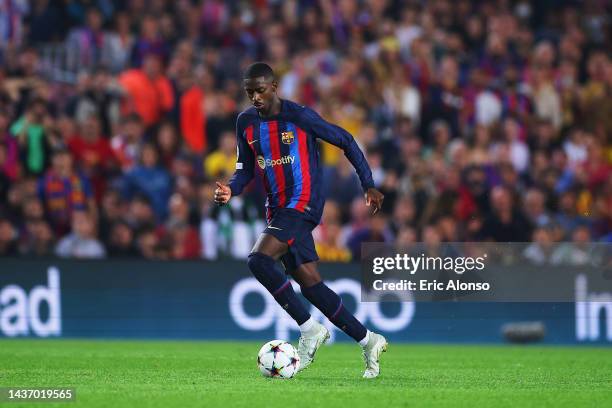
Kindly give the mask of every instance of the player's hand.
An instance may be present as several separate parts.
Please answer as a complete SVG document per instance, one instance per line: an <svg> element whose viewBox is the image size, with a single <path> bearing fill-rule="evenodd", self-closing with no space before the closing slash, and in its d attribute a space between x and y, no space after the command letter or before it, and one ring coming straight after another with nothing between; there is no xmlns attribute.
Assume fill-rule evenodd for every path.
<svg viewBox="0 0 612 408"><path fill-rule="evenodd" d="M384 198L384 196L381 192L374 188L370 188L365 192L366 205L371 208L371 214L373 215L377 213L381 209Z"/></svg>
<svg viewBox="0 0 612 408"><path fill-rule="evenodd" d="M226 204L229 200L231 197L231 191L230 187L219 182L216 182L217 187L214 192L214 200L216 204L221 205Z"/></svg>

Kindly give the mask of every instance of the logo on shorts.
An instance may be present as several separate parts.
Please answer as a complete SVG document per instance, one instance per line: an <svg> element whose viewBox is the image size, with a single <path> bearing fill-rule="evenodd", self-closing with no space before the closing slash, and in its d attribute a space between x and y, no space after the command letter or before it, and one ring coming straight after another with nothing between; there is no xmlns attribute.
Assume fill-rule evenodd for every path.
<svg viewBox="0 0 612 408"><path fill-rule="evenodd" d="M294 136L293 131L288 131L286 132L282 132L281 135L281 139L282 143L286 144L290 144L294 141L295 137Z"/></svg>

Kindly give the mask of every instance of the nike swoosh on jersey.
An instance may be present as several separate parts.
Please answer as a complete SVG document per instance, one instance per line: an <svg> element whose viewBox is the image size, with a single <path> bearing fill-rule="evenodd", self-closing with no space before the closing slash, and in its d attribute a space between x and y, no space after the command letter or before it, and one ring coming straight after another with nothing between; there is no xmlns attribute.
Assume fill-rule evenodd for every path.
<svg viewBox="0 0 612 408"><path fill-rule="evenodd" d="M257 138L256 140L250 141L248 141L248 144L251 145L259 140Z"/></svg>
<svg viewBox="0 0 612 408"><path fill-rule="evenodd" d="M272 226L268 226L267 228L279 230L283 230L280 228Z"/></svg>

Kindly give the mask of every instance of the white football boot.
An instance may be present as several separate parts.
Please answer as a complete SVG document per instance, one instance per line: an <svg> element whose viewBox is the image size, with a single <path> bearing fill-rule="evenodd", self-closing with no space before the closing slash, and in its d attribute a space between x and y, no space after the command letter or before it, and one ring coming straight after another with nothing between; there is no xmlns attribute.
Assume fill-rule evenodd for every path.
<svg viewBox="0 0 612 408"><path fill-rule="evenodd" d="M381 335L371 332L370 333L370 337L368 343L363 349L363 356L366 367L363 377L368 379L377 377L380 373L379 361L381 354L387 350L388 344L387 340Z"/></svg>
<svg viewBox="0 0 612 408"><path fill-rule="evenodd" d="M309 331L312 334L306 335L301 335L299 339L298 348L297 352L300 358L300 365L298 371L299 372L307 368L314 360L315 355L320 346L325 343L330 338L330 334L327 328L318 322L315 322L316 327Z"/></svg>

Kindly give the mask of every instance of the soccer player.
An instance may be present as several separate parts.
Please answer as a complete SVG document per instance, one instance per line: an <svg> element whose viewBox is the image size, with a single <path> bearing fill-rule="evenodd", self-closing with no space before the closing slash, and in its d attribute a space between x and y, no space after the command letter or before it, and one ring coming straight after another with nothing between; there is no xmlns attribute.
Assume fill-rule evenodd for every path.
<svg viewBox="0 0 612 408"><path fill-rule="evenodd" d="M318 225L324 205L324 198L321 193L322 175L317 138L339 147L357 171L364 192L367 205L371 207L373 214L380 210L384 195L374 187L371 171L362 152L351 135L343 129L327 122L311 109L281 98L276 94L278 83L270 66L258 61L247 68L244 75L244 88L253 105L238 116L236 128L238 155L235 172L227 185L217 182L214 199L217 204L225 204L234 196L239 195L254 176L254 169L256 165L262 170L264 183L267 192L266 213L268 225L257 241L248 259L248 266L256 278L299 325L301 334L297 351L301 359L300 371L306 368L313 362L316 351L330 336L327 329L312 318L294 291L286 275L276 263L281 260L287 272L300 284L302 294L334 324L361 345L366 367L363 378L376 378L379 374L379 356L387 347L387 341L383 336L367 330L344 306L340 297L323 283L317 268L317 256L311 231Z"/></svg>

